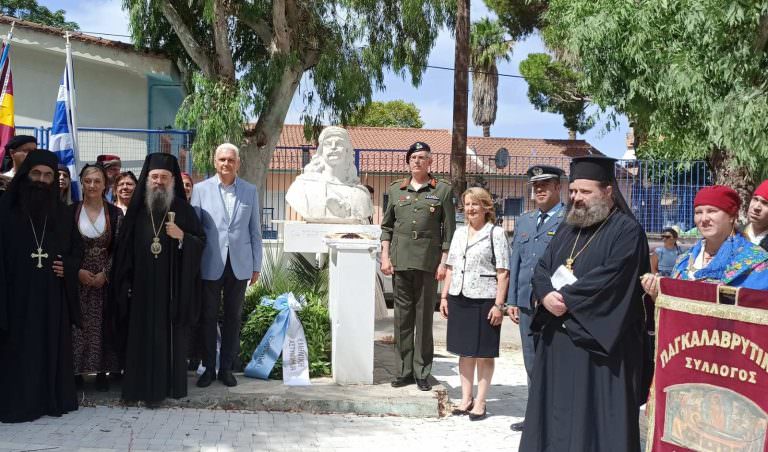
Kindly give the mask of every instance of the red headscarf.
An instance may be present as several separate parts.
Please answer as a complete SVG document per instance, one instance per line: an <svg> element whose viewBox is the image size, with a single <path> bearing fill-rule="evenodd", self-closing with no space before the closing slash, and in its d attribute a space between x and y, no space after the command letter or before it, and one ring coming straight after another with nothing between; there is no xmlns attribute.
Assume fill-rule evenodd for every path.
<svg viewBox="0 0 768 452"><path fill-rule="evenodd" d="M768 180L764 180L757 188L752 195L764 197L762 198L767 199L768 199Z"/></svg>
<svg viewBox="0 0 768 452"><path fill-rule="evenodd" d="M737 215L741 204L740 198L737 192L729 187L717 185L701 188L694 199L694 208L703 205L713 206L722 210L732 216Z"/></svg>

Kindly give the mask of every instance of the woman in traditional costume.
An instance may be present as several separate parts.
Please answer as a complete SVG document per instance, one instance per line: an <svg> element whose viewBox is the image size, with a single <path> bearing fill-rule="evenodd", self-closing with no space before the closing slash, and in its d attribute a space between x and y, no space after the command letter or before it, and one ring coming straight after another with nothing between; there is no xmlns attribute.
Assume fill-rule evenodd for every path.
<svg viewBox="0 0 768 452"><path fill-rule="evenodd" d="M702 188L697 194L694 200L694 221L702 237L696 244L678 259L671 276L676 279L698 281L753 289L768 290L768 252L753 244L736 229L736 223L741 202L737 192L726 186L716 185ZM642 283L644 289L654 300L658 294L658 275L645 274Z"/></svg>

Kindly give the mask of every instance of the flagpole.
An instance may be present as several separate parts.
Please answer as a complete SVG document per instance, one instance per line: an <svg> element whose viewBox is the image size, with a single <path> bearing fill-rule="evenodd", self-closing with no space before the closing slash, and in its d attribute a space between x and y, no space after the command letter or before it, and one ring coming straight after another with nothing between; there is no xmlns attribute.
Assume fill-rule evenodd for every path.
<svg viewBox="0 0 768 452"><path fill-rule="evenodd" d="M76 116L77 107L74 80L73 61L71 53L70 36L69 31L65 32L66 46L66 70L67 78L66 82L67 88L67 102L69 106L70 133L72 138L76 172L79 174L80 166L78 132Z"/></svg>

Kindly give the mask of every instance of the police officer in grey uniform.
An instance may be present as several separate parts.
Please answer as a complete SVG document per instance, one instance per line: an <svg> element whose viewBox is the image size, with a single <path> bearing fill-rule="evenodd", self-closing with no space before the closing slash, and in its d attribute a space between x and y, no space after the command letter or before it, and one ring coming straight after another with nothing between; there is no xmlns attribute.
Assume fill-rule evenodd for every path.
<svg viewBox="0 0 768 452"><path fill-rule="evenodd" d="M437 291L437 281L445 279L447 255L455 227L455 213L451 185L432 176L429 171L432 160L430 149L426 143L416 141L406 153L406 160L412 176L393 182L388 189L388 204L383 217L381 238L382 244L381 269L384 274L393 276L394 308L394 335L398 366L397 377L392 383L393 388L416 383L420 390L426 391L432 389L428 379L431 372L433 353L432 323Z"/></svg>
<svg viewBox="0 0 768 452"><path fill-rule="evenodd" d="M531 280L536 266L566 214L566 209L560 198L561 183L560 178L565 174L562 169L550 166L537 165L528 169L527 174L533 193L533 197L536 209L524 213L515 221L514 235L511 243L510 258L510 272L507 305L507 313L514 322L519 324L525 366L529 381L533 373L533 364L535 355L533 339L529 332L535 306L531 291ZM512 430L518 430L522 427L522 423L512 425Z"/></svg>

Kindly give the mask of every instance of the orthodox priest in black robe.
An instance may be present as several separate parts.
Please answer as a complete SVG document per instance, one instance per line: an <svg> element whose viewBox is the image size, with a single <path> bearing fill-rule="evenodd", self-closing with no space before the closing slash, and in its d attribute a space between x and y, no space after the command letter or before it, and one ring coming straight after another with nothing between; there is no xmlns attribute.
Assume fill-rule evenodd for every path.
<svg viewBox="0 0 768 452"><path fill-rule="evenodd" d="M142 401L153 406L167 397L180 398L187 395L187 352L189 329L198 320L201 288L199 270L205 238L203 230L193 209L186 200L180 170L176 158L169 154L158 153L147 156L136 189L129 205L117 243L112 279L115 292L110 314L115 317L115 329L118 345L124 344L124 376L122 386L122 399L129 402Z"/></svg>
<svg viewBox="0 0 768 452"><path fill-rule="evenodd" d="M640 277L650 269L647 238L620 193L614 174L614 159L603 157L583 157L573 159L570 171L570 199L567 216L535 269L532 282L534 295L538 301L532 329L536 336L536 358L519 451L583 452L590 451L619 452L640 450L638 417L640 405L644 403L647 389L642 382L644 327L645 321Z"/></svg>
<svg viewBox="0 0 768 452"><path fill-rule="evenodd" d="M0 376L0 422L23 422L33 420L45 415L58 416L78 408L73 368L72 325L79 324L78 271L82 255L80 239L71 210L58 200L57 156L46 150L31 151L11 182L7 192L0 200L0 363L4 364Z"/></svg>

